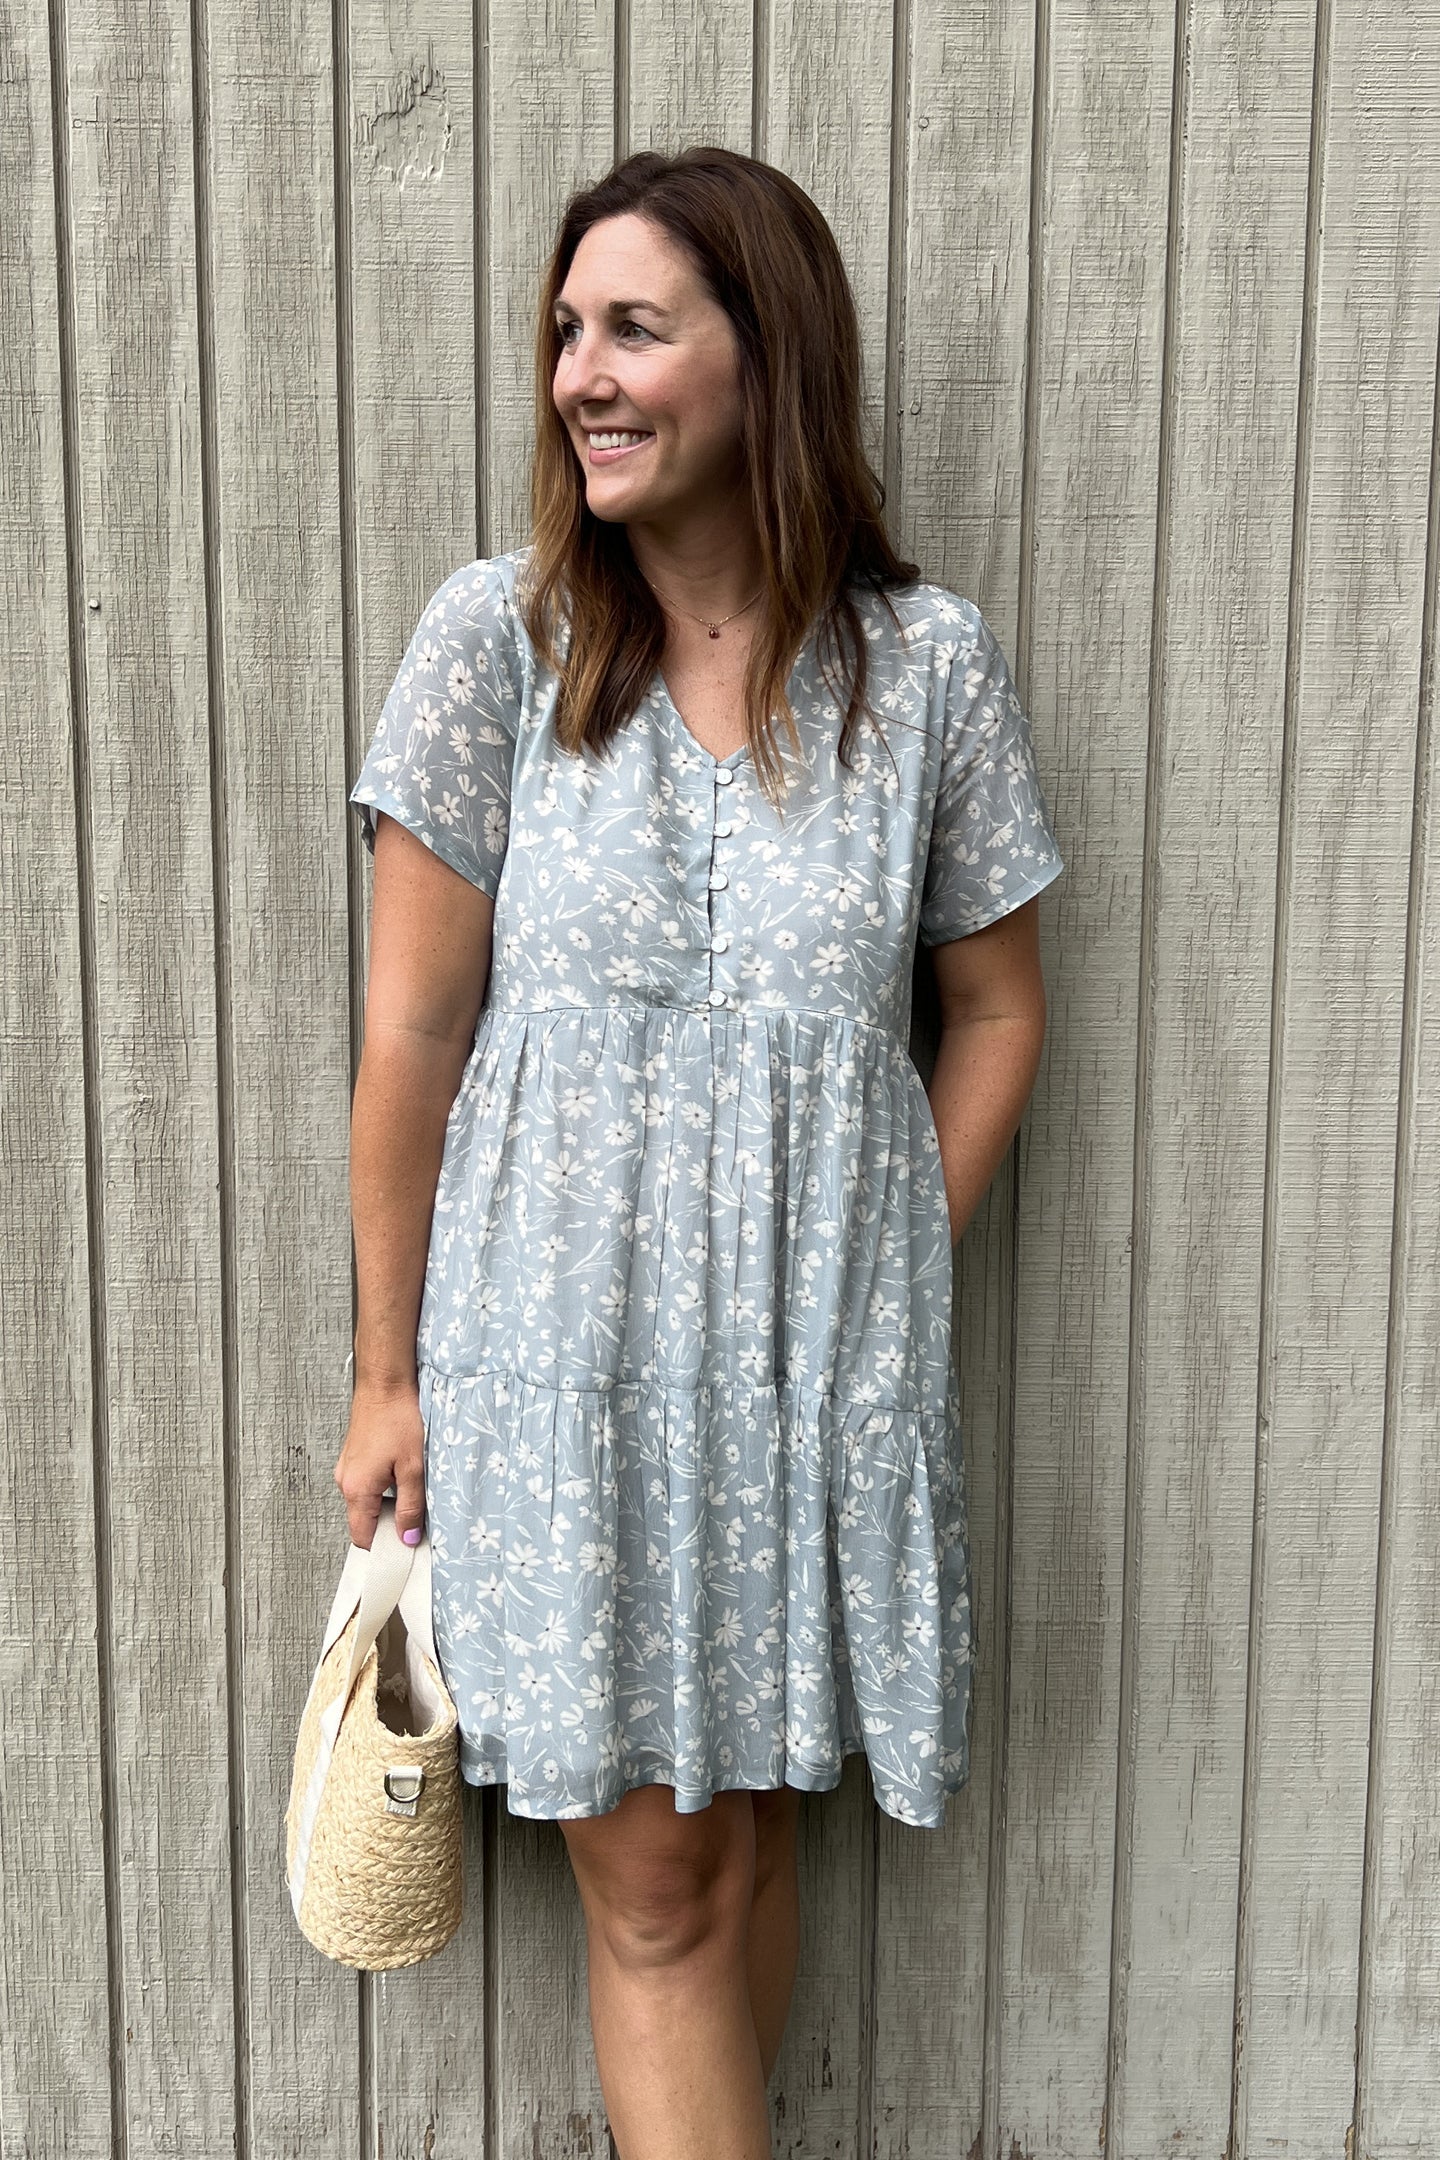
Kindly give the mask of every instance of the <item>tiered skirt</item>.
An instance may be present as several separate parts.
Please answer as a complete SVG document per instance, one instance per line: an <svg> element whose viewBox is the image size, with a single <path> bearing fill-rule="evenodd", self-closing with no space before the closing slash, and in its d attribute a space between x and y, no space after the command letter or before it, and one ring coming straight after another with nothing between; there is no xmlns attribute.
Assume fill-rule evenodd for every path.
<svg viewBox="0 0 1440 2160"><path fill-rule="evenodd" d="M634 1785L668 1783L681 1813L702 1809L719 1789L833 1789L847 1754L865 1753L877 1804L899 1821L940 1828L946 1799L967 1781L974 1640L965 1476L951 1338L952 1257L938 1144L923 1085L904 1044L882 1029L832 1015L634 1005L484 1013L446 1132L418 1341L438 1653L460 1716L462 1773L474 1784L505 1783L511 1813L552 1819L607 1813Z"/></svg>

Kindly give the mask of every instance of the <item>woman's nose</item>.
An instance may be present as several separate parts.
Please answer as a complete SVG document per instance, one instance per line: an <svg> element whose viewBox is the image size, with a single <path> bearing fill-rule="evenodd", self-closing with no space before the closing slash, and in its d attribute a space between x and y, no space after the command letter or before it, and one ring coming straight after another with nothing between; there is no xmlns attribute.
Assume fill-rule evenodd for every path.
<svg viewBox="0 0 1440 2160"><path fill-rule="evenodd" d="M577 407L583 403L604 404L614 398L616 388L615 379L598 363L595 347L582 343L569 347L568 364L564 368L564 391L567 398Z"/></svg>

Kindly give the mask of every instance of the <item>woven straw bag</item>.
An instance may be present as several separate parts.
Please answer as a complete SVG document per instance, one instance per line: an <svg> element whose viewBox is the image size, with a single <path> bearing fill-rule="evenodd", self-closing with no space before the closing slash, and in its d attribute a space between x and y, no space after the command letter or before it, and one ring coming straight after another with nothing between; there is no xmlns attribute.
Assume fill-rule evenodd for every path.
<svg viewBox="0 0 1440 2160"><path fill-rule="evenodd" d="M288 1805L286 1877L297 1922L305 1937L330 1959L361 1970L385 1970L416 1963L445 1946L460 1924L463 1900L461 1789L457 1711L441 1676L432 1633L429 1530L412 1551L398 1538L394 1498L385 1497L370 1549L350 1546L300 1725Z"/></svg>

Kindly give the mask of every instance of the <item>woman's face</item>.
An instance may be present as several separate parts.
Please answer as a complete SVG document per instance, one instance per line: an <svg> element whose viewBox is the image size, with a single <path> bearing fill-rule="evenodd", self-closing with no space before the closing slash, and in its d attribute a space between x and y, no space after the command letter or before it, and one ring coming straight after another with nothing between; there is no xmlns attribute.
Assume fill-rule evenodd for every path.
<svg viewBox="0 0 1440 2160"><path fill-rule="evenodd" d="M590 511L604 521L651 526L670 536L701 513L705 522L728 515L732 501L744 488L737 343L729 316L705 291L688 257L660 227L628 213L592 226L578 245L555 308L562 344L553 381L553 398L582 466ZM641 432L638 446L607 455L592 444L591 431Z"/></svg>

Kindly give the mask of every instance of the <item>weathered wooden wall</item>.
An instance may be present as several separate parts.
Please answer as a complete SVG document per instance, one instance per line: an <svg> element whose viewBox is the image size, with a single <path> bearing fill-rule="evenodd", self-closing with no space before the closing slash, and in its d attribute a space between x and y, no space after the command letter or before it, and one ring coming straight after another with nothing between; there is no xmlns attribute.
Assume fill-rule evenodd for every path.
<svg viewBox="0 0 1440 2160"><path fill-rule="evenodd" d="M559 1832L470 1793L467 1922L440 1959L386 1980L331 1968L296 1932L283 1883L283 1813L296 1721L346 1535L331 1471L343 1434L351 1302L346 1120L360 1033L367 876L346 794L415 613L446 569L524 539L535 278L564 196L627 148L712 139L783 165L833 220L862 309L873 445L903 546L984 608L1014 656L1069 869L1043 910L1051 1031L1030 1113L957 1264L982 1654L972 1782L939 1837L879 1817L860 1761L804 1808L802 1970L772 2106L782 2160L1414 2160L1440 2150L1440 841L1435 830L1440 11L1437 0L1117 7L959 0L529 0L96 6L0 0L0 592L4 592L2 1418L10 1517L0 1575L0 2147L6 2160L605 2159L608 2142L586 2020L582 1923Z"/></svg>

